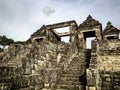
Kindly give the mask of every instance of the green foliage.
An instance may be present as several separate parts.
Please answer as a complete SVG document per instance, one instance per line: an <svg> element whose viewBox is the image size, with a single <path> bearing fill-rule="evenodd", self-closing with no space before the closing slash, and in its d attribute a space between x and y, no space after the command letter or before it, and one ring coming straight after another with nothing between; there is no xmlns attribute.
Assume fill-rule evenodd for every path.
<svg viewBox="0 0 120 90"><path fill-rule="evenodd" d="M14 44L25 44L25 42L23 41L18 41L14 42Z"/></svg>
<svg viewBox="0 0 120 90"><path fill-rule="evenodd" d="M0 52L3 52L3 50L4 49L0 48Z"/></svg>
<svg viewBox="0 0 120 90"><path fill-rule="evenodd" d="M7 45L13 44L11 43L14 43L14 40L10 38L7 38L7 37L3 35L4 36L0 36L0 45L3 46L3 50Z"/></svg>

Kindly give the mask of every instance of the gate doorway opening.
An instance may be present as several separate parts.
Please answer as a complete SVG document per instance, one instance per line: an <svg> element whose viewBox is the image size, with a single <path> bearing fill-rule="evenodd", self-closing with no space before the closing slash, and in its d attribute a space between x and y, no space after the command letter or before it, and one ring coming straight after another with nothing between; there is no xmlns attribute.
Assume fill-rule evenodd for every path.
<svg viewBox="0 0 120 90"><path fill-rule="evenodd" d="M64 36L66 37L61 37L61 41L63 41L67 43L71 42L70 41L70 36Z"/></svg>
<svg viewBox="0 0 120 90"><path fill-rule="evenodd" d="M55 29L53 29L59 33L67 32L71 31L69 30L69 26L66 26L68 27L64 27Z"/></svg>
<svg viewBox="0 0 120 90"><path fill-rule="evenodd" d="M86 41L86 47L87 49L91 49L91 41L95 39L96 37L95 30L91 30L93 31L89 31L83 32L84 38L85 43Z"/></svg>
<svg viewBox="0 0 120 90"><path fill-rule="evenodd" d="M91 49L91 44L93 43L91 43L93 39L94 41L95 37L89 37L91 38L86 38L86 47L87 49Z"/></svg>
<svg viewBox="0 0 120 90"><path fill-rule="evenodd" d="M63 41L67 43L71 42L70 41L70 26L66 27L65 27L54 29L58 34L59 36L60 34L61 40L62 41Z"/></svg>

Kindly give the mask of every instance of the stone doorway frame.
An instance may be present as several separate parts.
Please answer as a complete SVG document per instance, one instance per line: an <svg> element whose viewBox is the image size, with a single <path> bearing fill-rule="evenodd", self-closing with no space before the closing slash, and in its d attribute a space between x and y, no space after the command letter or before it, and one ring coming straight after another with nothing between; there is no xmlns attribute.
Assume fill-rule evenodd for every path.
<svg viewBox="0 0 120 90"><path fill-rule="evenodd" d="M86 39L85 41L86 38L84 34L85 33L91 32L95 32L95 35L89 37L96 37L97 40L101 40L102 39L101 30L100 28L94 28L92 29L87 29L81 30L78 36L80 41L81 41L81 43L82 47L86 49ZM80 37L79 38L79 36L80 36Z"/></svg>

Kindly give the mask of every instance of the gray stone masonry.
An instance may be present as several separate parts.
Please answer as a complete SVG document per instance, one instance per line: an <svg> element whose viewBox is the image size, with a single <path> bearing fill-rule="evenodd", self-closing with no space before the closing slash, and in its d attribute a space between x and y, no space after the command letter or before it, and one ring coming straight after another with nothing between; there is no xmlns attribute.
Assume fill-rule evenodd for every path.
<svg viewBox="0 0 120 90"><path fill-rule="evenodd" d="M120 43L119 34L120 30L115 27L109 22L108 22L106 27L105 28L103 32L102 28L102 24L98 21L94 19L89 15L84 22L79 25L73 20L71 21L64 22L48 25L44 25L39 29L31 35L31 36L27 41L22 44L11 44L8 48L3 51L5 52L0 52L0 90L120 90ZM92 40L91 49L87 49L86 44L87 38L89 38L90 37L96 37L94 38L96 39ZM69 31L60 33L55 30L55 29L62 28L65 27L69 27ZM61 38L65 36L70 36L68 44L62 41L61 42Z"/></svg>

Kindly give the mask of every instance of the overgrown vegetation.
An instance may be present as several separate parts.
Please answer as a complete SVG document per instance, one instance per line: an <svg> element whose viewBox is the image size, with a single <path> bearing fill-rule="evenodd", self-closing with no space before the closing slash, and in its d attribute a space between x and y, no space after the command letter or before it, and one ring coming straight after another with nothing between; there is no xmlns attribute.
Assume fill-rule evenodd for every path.
<svg viewBox="0 0 120 90"><path fill-rule="evenodd" d="M7 47L5 46L9 46L9 45L14 43L14 40L5 36L5 35L1 36L0 37L0 52L4 52L2 51Z"/></svg>
<svg viewBox="0 0 120 90"><path fill-rule="evenodd" d="M25 44L25 41L17 41L15 42L13 43L15 44Z"/></svg>
<svg viewBox="0 0 120 90"><path fill-rule="evenodd" d="M11 44L24 44L26 42L24 41L14 41L13 39L9 38L4 35L2 37L0 34L0 52L4 52L2 51L7 47L5 46L9 46Z"/></svg>
<svg viewBox="0 0 120 90"><path fill-rule="evenodd" d="M3 50L4 49L0 48L0 52L3 52Z"/></svg>

